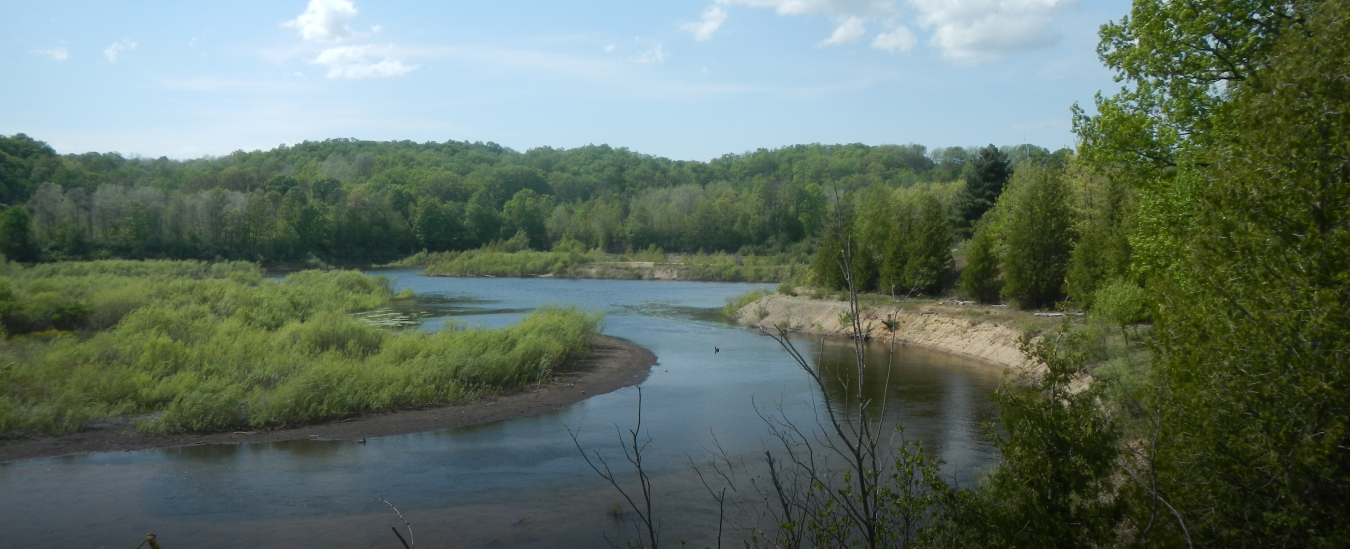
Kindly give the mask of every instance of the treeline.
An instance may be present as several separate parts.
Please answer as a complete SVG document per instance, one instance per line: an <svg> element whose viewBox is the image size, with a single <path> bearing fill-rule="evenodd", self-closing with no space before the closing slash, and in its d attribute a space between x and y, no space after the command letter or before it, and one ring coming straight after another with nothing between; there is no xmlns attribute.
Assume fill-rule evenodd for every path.
<svg viewBox="0 0 1350 550"><path fill-rule="evenodd" d="M490 143L371 142L341 139L193 160L126 158L114 153L57 155L43 143L21 134L0 138L0 202L10 206L0 219L0 254L24 262L115 257L132 258L238 259L271 262L295 262L312 258L341 262L385 262L414 253L469 250L524 234L532 250L549 250L564 239L612 253L658 247L671 252L782 252L818 237L837 193L877 187L903 189L934 182L950 183L972 177L979 154L975 148L952 147L929 150L922 146L802 145L721 157L708 162L674 161L601 145L569 149L537 148L521 153ZM1025 161L1062 163L1069 153L1024 145L1002 149L1013 166Z"/></svg>
<svg viewBox="0 0 1350 550"><path fill-rule="evenodd" d="M994 304L1006 299L1025 309L1048 307L1068 299L1083 307L1092 307L1099 289L1127 279L1132 249L1127 237L1134 220L1135 192L1121 182L1092 173L1073 156L1014 164L1002 151L992 145L981 150L965 180L956 182L923 184L900 189L879 185L844 193L832 205L811 266L812 284L831 289L846 288L845 255L857 290L897 295L941 295L955 289L970 299ZM958 271L956 257L966 260Z"/></svg>

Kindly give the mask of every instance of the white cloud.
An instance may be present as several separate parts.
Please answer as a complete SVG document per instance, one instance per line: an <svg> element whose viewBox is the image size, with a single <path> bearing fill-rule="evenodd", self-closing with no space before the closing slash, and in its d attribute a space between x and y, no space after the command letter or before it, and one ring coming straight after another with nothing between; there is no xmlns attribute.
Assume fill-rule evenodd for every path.
<svg viewBox="0 0 1350 550"><path fill-rule="evenodd" d="M840 20L850 17L879 17L891 15L894 11L894 0L716 0L720 3L745 5L753 7L772 8L780 15L822 15Z"/></svg>
<svg viewBox="0 0 1350 550"><path fill-rule="evenodd" d="M304 41L331 46L320 51L309 63L327 67L326 77L330 79L352 79L387 78L405 75L417 69L418 65L410 64L391 56L392 47L367 44L338 46L334 45L355 38L366 38L381 31L381 25L372 26L370 33L358 33L352 30L349 24L358 12L351 0L310 0L305 11L293 20L282 23L283 27L296 28Z"/></svg>
<svg viewBox="0 0 1350 550"><path fill-rule="evenodd" d="M612 52L616 50L616 45L614 44L607 44L603 49L604 52Z"/></svg>
<svg viewBox="0 0 1350 550"><path fill-rule="evenodd" d="M915 36L906 26L898 26L889 32L877 34L871 43L872 48L892 53L909 51L918 40Z"/></svg>
<svg viewBox="0 0 1350 550"><path fill-rule="evenodd" d="M692 33L696 41L706 41L712 38L713 34L722 26L727 17L727 12L720 7L715 5L709 5L702 13L699 21L682 23L679 25L679 29Z"/></svg>
<svg viewBox="0 0 1350 550"><path fill-rule="evenodd" d="M920 24L933 32L929 44L941 50L944 58L963 63L976 63L1051 45L1059 38L1052 27L1053 16L1060 9L1072 4L1075 0L909 0L920 13Z"/></svg>
<svg viewBox="0 0 1350 550"><path fill-rule="evenodd" d="M819 16L831 19L837 24L831 36L820 42L818 46L838 45L863 39L869 24L891 29L873 36L871 47L893 53L910 50L918 39L902 20L905 15L915 16L918 26L932 33L927 44L939 50L944 58L960 63L976 63L1052 45L1059 38L1052 27L1055 13L1077 0L715 0L720 5L739 5L771 9L783 16Z"/></svg>
<svg viewBox="0 0 1350 550"><path fill-rule="evenodd" d="M354 4L348 0L310 0L306 10L294 20L283 22L282 26L298 29L303 39L313 42L330 43L347 39L355 35L347 23L358 14Z"/></svg>
<svg viewBox="0 0 1350 550"><path fill-rule="evenodd" d="M843 44L856 41L864 37L866 33L866 29L864 19L860 17L849 17L841 20L835 30L830 37L818 43L817 46L820 47Z"/></svg>
<svg viewBox="0 0 1350 550"><path fill-rule="evenodd" d="M69 53L67 49L64 45L57 45L56 47L46 50L35 50L34 53L46 56L56 61L63 61L69 58Z"/></svg>
<svg viewBox="0 0 1350 550"><path fill-rule="evenodd" d="M418 68L418 65L409 65L388 56L388 49L370 45L343 46L324 49L311 63L328 67L327 78L334 79L340 78L349 79L386 78L404 75Z"/></svg>
<svg viewBox="0 0 1350 550"><path fill-rule="evenodd" d="M112 44L103 51L105 57L111 62L116 62L123 52L133 50L137 48L137 42L125 39L123 40Z"/></svg>
<svg viewBox="0 0 1350 550"><path fill-rule="evenodd" d="M638 55L630 58L633 62L645 64L661 64L665 62L668 56L661 42L656 42L652 47Z"/></svg>
<svg viewBox="0 0 1350 550"><path fill-rule="evenodd" d="M866 28L869 21L888 24L883 26L895 26L893 21L897 14L896 0L717 0L718 3L743 5L753 7L773 9L777 14L785 16L823 16L835 21L836 27L830 36L816 44L820 47L846 44L863 39L867 33Z"/></svg>

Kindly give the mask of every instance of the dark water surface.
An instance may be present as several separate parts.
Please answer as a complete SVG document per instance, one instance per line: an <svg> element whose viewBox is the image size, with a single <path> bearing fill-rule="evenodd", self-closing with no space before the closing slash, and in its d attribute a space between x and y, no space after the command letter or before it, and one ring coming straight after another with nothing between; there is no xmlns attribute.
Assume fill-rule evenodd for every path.
<svg viewBox="0 0 1350 550"><path fill-rule="evenodd" d="M353 441L302 441L230 446L218 445L53 458L0 465L0 547L133 547L151 530L166 547L402 547L388 528L400 522L378 496L393 502L412 525L418 547L605 547L633 538L631 527L607 513L619 495L585 465L566 430L581 428L581 445L622 461L614 429L634 426L637 389L627 388L542 415L470 427L372 439L365 446ZM716 438L731 455L754 463L773 442L756 410L781 410L803 424L810 423L820 394L774 341L756 332L723 323L718 311L728 298L765 285L682 282L420 277L415 270L381 271L421 297L407 312L422 319L421 330L436 330L448 320L495 327L517 322L529 309L546 304L568 304L605 312L605 333L632 341L655 352L660 362L643 386L643 429L653 438L644 457L651 474L664 545L714 546L718 510L690 466ZM903 347L895 358L889 392L879 386L866 391L887 398L890 416L948 461L947 474L965 486L997 455L981 434L980 422L992 411L989 400L1000 379L998 369L954 356ZM799 340L796 345L810 358L822 357L827 372L853 361L846 343ZM887 362L885 345L870 350L873 365ZM725 533L730 546L740 546L741 533Z"/></svg>

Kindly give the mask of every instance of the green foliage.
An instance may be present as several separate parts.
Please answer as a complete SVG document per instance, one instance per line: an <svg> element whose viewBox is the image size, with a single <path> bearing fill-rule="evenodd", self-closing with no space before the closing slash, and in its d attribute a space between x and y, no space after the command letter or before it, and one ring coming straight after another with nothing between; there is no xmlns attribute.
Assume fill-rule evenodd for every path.
<svg viewBox="0 0 1350 550"><path fill-rule="evenodd" d="M666 254L654 247L636 253L621 255L606 254L598 250L585 251L578 241L568 239L560 242L551 253L520 249L528 239L523 232L511 241L501 241L478 250L441 253L420 253L390 265L403 266L426 266L425 274L436 276L481 276L524 277L547 276L625 279L640 279L656 270L667 272L680 279L689 280L735 282L771 282L792 280L802 271L797 258L785 255L762 257L752 255L737 257L724 253L684 255L667 261ZM650 262L650 266L634 262Z"/></svg>
<svg viewBox="0 0 1350 550"><path fill-rule="evenodd" d="M970 243L966 259L967 264L961 275L961 291L967 298L985 304L997 303L1001 284L999 278L999 260L991 231L981 229L976 231Z"/></svg>
<svg viewBox="0 0 1350 550"><path fill-rule="evenodd" d="M1073 249L1066 275L1065 286L1069 297L1085 309L1092 308L1096 293L1100 286L1114 279L1126 276L1130 269L1131 249L1128 237L1133 216L1129 189L1121 182L1108 180L1100 191L1091 188L1090 180L1095 179L1085 175L1089 181L1083 198L1085 203L1080 211L1079 218L1082 222L1078 232L1080 236Z"/></svg>
<svg viewBox="0 0 1350 550"><path fill-rule="evenodd" d="M1169 170L1182 163L1185 157L1212 143L1215 117L1225 116L1229 96L1259 79L1261 69L1283 31L1298 24L1309 6L1318 2L1259 0L1208 0L1180 2L1161 0L1135 0L1129 16L1103 26L1098 53L1105 64L1116 71L1117 79L1129 83L1113 96L1095 98L1097 115L1089 117L1075 105L1075 130L1082 140L1079 153L1089 164L1138 187L1170 179Z"/></svg>
<svg viewBox="0 0 1350 550"><path fill-rule="evenodd" d="M0 213L0 253L12 261L28 263L38 261L40 252L37 243L32 234L30 216L26 208L19 206L13 206Z"/></svg>
<svg viewBox="0 0 1350 550"><path fill-rule="evenodd" d="M1190 538L1207 545L1293 547L1338 546L1350 538L1345 522L1350 488L1350 377L1346 370L1350 338L1350 208L1350 86L1344 76L1350 73L1350 1L1324 1L1308 13L1305 28L1284 34L1261 78L1232 94L1232 115L1219 129L1226 141L1213 150L1214 165L1198 172L1206 183L1199 188L1195 236L1178 266L1179 276L1159 280L1157 326L1159 383L1168 384L1160 402L1168 416L1169 437L1156 449L1165 491L1188 524ZM1174 545L1186 535L1173 523L1163 536Z"/></svg>
<svg viewBox="0 0 1350 550"><path fill-rule="evenodd" d="M337 139L197 160L129 159L113 154L56 155L44 144L21 134L0 139L0 202L25 205L33 214L32 230L38 245L55 260L109 257L147 258L241 259L294 265L311 257L336 263L387 262L423 249L430 253L471 250L524 232L530 249L546 251L565 238L608 252L652 247L681 252L737 252L749 247L761 254L785 253L820 236L828 210L827 187L845 194L870 187L900 189L958 180L973 154L962 147L929 151L923 146L808 145L725 156L706 162L675 161L602 145L568 149L539 148L521 153L490 143L373 142Z"/></svg>
<svg viewBox="0 0 1350 550"><path fill-rule="evenodd" d="M1098 288L1093 301L1092 312L1094 316L1121 327L1128 325L1140 323L1148 320L1150 315L1148 297L1143 289L1127 280L1117 279Z"/></svg>
<svg viewBox="0 0 1350 550"><path fill-rule="evenodd" d="M11 205L22 203L45 181L57 174L62 164L52 148L45 143L35 140L24 134L20 133L12 136L0 136L0 204Z"/></svg>
<svg viewBox="0 0 1350 550"><path fill-rule="evenodd" d="M1022 353L1047 367L1045 373L1030 386L1008 379L994 395L999 411L999 430L993 437L1003 459L986 477L977 491L956 499L934 528L934 542L944 546L1012 547L1097 547L1110 545L1123 513L1122 504L1114 498L1119 432L1100 406L1098 389L1069 390L1070 383L1093 358L1081 334L1065 330L1055 340L1023 338Z"/></svg>
<svg viewBox="0 0 1350 550"><path fill-rule="evenodd" d="M88 420L126 414L152 414L143 429L158 431L209 431L321 421L366 412L452 402L545 379L565 361L585 351L600 317L568 309L542 308L517 325L499 330L450 329L434 334L378 328L350 314L385 306L393 297L388 280L349 271L307 271L290 274L281 282L262 278L255 264L108 261L48 264L29 269L9 269L0 280L8 304L18 303L30 310L49 308L53 295L87 305L85 327L109 330L11 335L0 347L0 362L11 365L0 379L0 433L23 431L71 432Z"/></svg>
<svg viewBox="0 0 1350 550"><path fill-rule="evenodd" d="M734 320L738 318L739 311L747 305L771 294L771 292L764 289L756 289L742 295L731 298L723 308L722 311L727 318Z"/></svg>
<svg viewBox="0 0 1350 550"><path fill-rule="evenodd" d="M963 194L960 207L962 227L970 235L976 222L995 204L1005 185L1012 174L1012 169L1007 156L992 144L980 150L979 157L972 162L972 169L966 179L966 188Z"/></svg>
<svg viewBox="0 0 1350 550"><path fill-rule="evenodd" d="M1074 237L1074 217L1068 203L1069 190L1064 180L1062 171L1050 168L1031 167L1021 169L1015 174L1013 185L1021 187L1007 215L1006 249L1003 259L1005 282L1002 294L1025 310L1049 306L1062 299L1064 282Z"/></svg>
<svg viewBox="0 0 1350 550"><path fill-rule="evenodd" d="M948 216L945 208L931 195L926 195L921 198L914 224L915 231L909 245L908 258L905 267L904 278L915 291L930 295L937 295L943 292L951 282L954 274L954 263L951 252L951 244L952 232L948 223Z"/></svg>
<svg viewBox="0 0 1350 550"><path fill-rule="evenodd" d="M428 265L424 273L428 275L453 276L484 276L527 277L551 274L568 275L573 268L590 264L604 257L597 252L582 253L574 249L567 252L539 252L530 250L508 251L496 251L486 248L455 254L448 254L435 263ZM526 239L522 233L522 243Z"/></svg>
<svg viewBox="0 0 1350 550"><path fill-rule="evenodd" d="M898 291L903 294L909 294L914 285L907 272L916 231L914 215L912 205L907 201L898 201L894 214L894 224L889 233L883 258L879 284L880 291L893 295Z"/></svg>
<svg viewBox="0 0 1350 550"><path fill-rule="evenodd" d="M890 190L882 186L873 186L853 196L857 203L850 211L856 213L853 228L852 248L853 270L856 285L860 288L872 288L876 286L883 265L883 261L895 222L895 209L892 203Z"/></svg>
<svg viewBox="0 0 1350 550"><path fill-rule="evenodd" d="M834 290L845 288L846 284L842 268L844 243L836 224L832 224L825 229L825 234L819 241L810 268L814 285L823 289Z"/></svg>

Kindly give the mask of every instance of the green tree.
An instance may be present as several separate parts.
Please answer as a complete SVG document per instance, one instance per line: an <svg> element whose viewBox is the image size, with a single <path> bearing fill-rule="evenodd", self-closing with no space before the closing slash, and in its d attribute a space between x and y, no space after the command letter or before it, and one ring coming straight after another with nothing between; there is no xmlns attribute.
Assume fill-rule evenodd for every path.
<svg viewBox="0 0 1350 550"><path fill-rule="evenodd" d="M542 196L530 189L522 189L504 204L502 214L503 223L502 234L513 234L523 231L527 236L530 248L537 250L545 250L549 248L545 220L552 210L553 203L550 197Z"/></svg>
<svg viewBox="0 0 1350 550"><path fill-rule="evenodd" d="M1019 169L1015 177L1022 187L1007 214L1006 249L1003 261L1005 280L1003 295L1025 310L1049 306L1064 298L1064 281L1074 239L1074 217L1068 202L1070 192L1059 169L1027 166Z"/></svg>
<svg viewBox="0 0 1350 550"><path fill-rule="evenodd" d="M1085 309L1092 308L1093 297L1099 288L1109 281L1124 277L1129 273L1131 248L1128 238L1130 218L1129 190L1124 183L1109 179L1105 184L1104 196L1097 207L1087 209L1084 222L1079 232L1080 237L1073 250L1066 276L1066 289L1069 297Z"/></svg>
<svg viewBox="0 0 1350 550"><path fill-rule="evenodd" d="M1097 115L1089 116L1075 104L1074 127L1082 142L1078 153L1088 164L1137 186L1170 180L1172 171L1191 152L1212 143L1214 120L1226 111L1228 99L1238 90L1254 82L1280 36L1303 19L1307 8L1320 2L1268 0L1135 0L1130 15L1102 27L1098 55L1126 86L1112 96L1095 98Z"/></svg>
<svg viewBox="0 0 1350 550"><path fill-rule="evenodd" d="M474 237L475 244L485 244L496 238L500 232L501 222L497 209L492 203L490 193L480 189L472 197L466 208L465 217Z"/></svg>
<svg viewBox="0 0 1350 550"><path fill-rule="evenodd" d="M20 262L35 262L39 260L40 251L32 232L31 219L27 209L21 206L12 206L0 214L0 253L10 260Z"/></svg>
<svg viewBox="0 0 1350 550"><path fill-rule="evenodd" d="M974 225L995 203L1012 173L1008 157L995 146L991 144L979 151L979 156L973 160L966 181L966 188L961 197L961 229L966 236L973 232Z"/></svg>
<svg viewBox="0 0 1350 550"><path fill-rule="evenodd" d="M825 213L828 205L823 189L814 182L807 185L804 189L798 206L799 220L805 234L809 237L819 235L824 222Z"/></svg>
<svg viewBox="0 0 1350 550"><path fill-rule="evenodd" d="M1120 499L1114 498L1119 429L1104 412L1097 389L1075 390L1069 387L1090 360L1081 334L1066 329L1057 338L1023 339L1022 350L1027 357L1046 366L1045 373L1031 382L1006 380L995 393L1000 430L993 437L1002 458L975 493L968 493L935 521L935 544L950 547L1023 547L1062 548L1110 546L1125 509Z"/></svg>
<svg viewBox="0 0 1350 550"><path fill-rule="evenodd" d="M932 194L923 194L919 200L915 229L905 270L905 278L916 289L928 295L938 295L950 284L954 270L954 263L951 253L951 240L952 236L946 210Z"/></svg>
<svg viewBox="0 0 1350 550"><path fill-rule="evenodd" d="M1214 130L1223 141L1211 151L1212 166L1194 169L1201 179L1195 232L1178 277L1158 277L1155 341L1159 384L1166 383L1159 405L1166 412L1162 443L1156 447L1162 489L1186 523L1168 522L1163 544L1178 545L1192 539L1199 545L1225 546L1302 547L1341 546L1350 538L1350 498L1350 357L1350 204L1350 40L1350 0L1329 0L1307 13L1305 28L1285 34L1265 72L1233 94L1230 115Z"/></svg>
<svg viewBox="0 0 1350 550"><path fill-rule="evenodd" d="M889 237L894 231L895 218L889 188L883 185L875 185L855 195L857 204L853 211L857 213L854 224L853 247L853 269L856 285L859 291L869 290L876 287L883 264Z"/></svg>
<svg viewBox="0 0 1350 550"><path fill-rule="evenodd" d="M911 242L916 232L912 205L907 201L896 201L894 215L895 224L889 232L880 278L880 289L893 295L899 292L907 295L915 290L913 281L909 279L907 271L912 249Z"/></svg>
<svg viewBox="0 0 1350 550"><path fill-rule="evenodd" d="M59 170L60 160L52 149L44 142L35 140L24 134L20 133L12 136L0 136L0 204L17 204L26 201L39 185L55 174Z"/></svg>
<svg viewBox="0 0 1350 550"><path fill-rule="evenodd" d="M961 275L961 291L967 298L986 304L992 304L998 301L1000 287L999 274L999 264L995 241L990 230L977 230L970 242L967 255L967 264Z"/></svg>
<svg viewBox="0 0 1350 550"><path fill-rule="evenodd" d="M821 288L833 290L842 289L847 287L843 271L843 248L845 244L841 235L840 224L834 223L826 225L825 233L819 240L811 266L811 272L814 278L815 285Z"/></svg>

